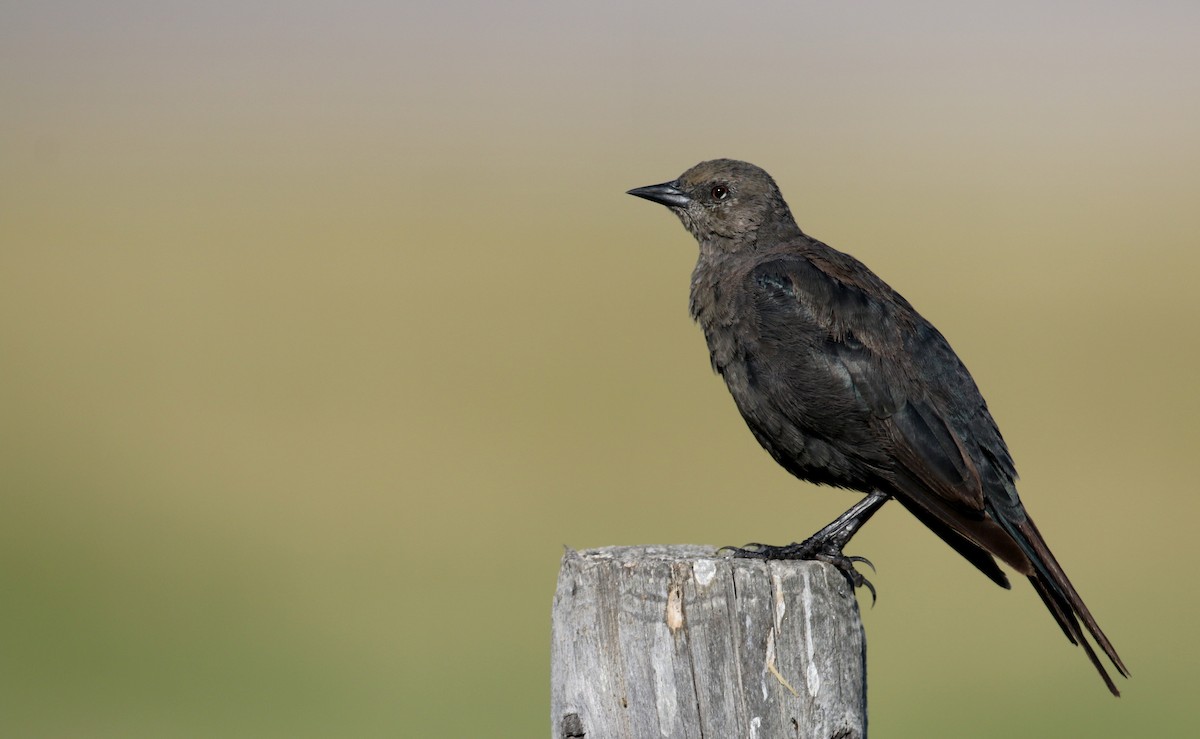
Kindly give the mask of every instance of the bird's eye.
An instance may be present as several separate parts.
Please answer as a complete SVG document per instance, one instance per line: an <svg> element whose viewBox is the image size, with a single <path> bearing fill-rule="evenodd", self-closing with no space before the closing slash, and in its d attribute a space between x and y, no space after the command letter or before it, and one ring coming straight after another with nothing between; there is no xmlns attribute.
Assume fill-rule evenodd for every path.
<svg viewBox="0 0 1200 739"><path fill-rule="evenodd" d="M728 188L724 185L717 184L713 186L710 192L712 199L718 201L726 199L729 194Z"/></svg>

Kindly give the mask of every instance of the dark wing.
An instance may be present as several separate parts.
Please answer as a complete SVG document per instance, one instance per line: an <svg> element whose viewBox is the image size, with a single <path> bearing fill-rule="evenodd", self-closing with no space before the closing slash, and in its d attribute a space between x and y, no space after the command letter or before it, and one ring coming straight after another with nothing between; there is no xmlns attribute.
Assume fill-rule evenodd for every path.
<svg viewBox="0 0 1200 739"><path fill-rule="evenodd" d="M1009 583L990 555L997 556L1028 577L1072 643L1081 644L1113 693L1115 687L1084 636L1080 621L1124 676L1125 667L1051 553L1016 495L1014 463L976 384L945 338L898 294L854 258L816 242L809 250L761 262L748 274L746 286L761 346L777 363L791 357L792 366L774 370L786 382L773 384L774 404L782 409L806 407L788 398L808 393L811 387L839 398L834 407L866 424L873 436L870 444L861 444L862 426L846 432L842 439L828 439L852 459L857 448L868 452L856 462L880 477L875 481L969 561L1003 587ZM792 421L827 436L849 426L799 414ZM798 333L807 337L800 347L792 337ZM850 488L864 483L856 478Z"/></svg>
<svg viewBox="0 0 1200 739"><path fill-rule="evenodd" d="M759 264L746 279L763 355L791 364L773 371L783 381L770 384L775 403L792 421L815 436L841 435L830 440L850 461L868 468L867 474L851 479L849 486L881 485L994 580L1006 582L1002 574L981 548L1004 559L1025 573L1030 565L1010 536L986 517L983 466L990 476L1003 477L1005 471L996 472L990 462L981 464L963 439L980 439L997 447L993 457L1012 463L976 386L943 337L886 284L850 256L831 250L825 253L781 257ZM822 394L813 403L796 399L813 396L814 387ZM806 346L796 346L796 335L806 336ZM814 412L813 405L833 413Z"/></svg>

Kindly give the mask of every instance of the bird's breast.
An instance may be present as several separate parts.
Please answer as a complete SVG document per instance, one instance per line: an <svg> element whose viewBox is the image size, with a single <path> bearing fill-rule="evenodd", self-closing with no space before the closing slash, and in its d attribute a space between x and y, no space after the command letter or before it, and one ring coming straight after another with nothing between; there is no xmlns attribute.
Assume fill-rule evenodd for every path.
<svg viewBox="0 0 1200 739"><path fill-rule="evenodd" d="M724 290L719 282L704 281L700 283L693 282L690 304L690 311L693 318L701 328L705 336L714 370L724 376L745 352L741 342L740 323L746 319L738 316L732 308L730 290Z"/></svg>

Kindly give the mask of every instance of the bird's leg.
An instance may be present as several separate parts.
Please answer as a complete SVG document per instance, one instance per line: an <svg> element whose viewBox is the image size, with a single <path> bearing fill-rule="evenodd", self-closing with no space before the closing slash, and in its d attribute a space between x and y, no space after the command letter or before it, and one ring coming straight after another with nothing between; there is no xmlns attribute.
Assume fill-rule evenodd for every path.
<svg viewBox="0 0 1200 739"><path fill-rule="evenodd" d="M866 586L871 592L874 600L875 591L870 582L854 569L854 562L862 562L875 569L868 560L862 557L844 555L843 549L856 532L891 498L889 494L876 490L861 500L830 523L804 541L781 546L773 546L754 543L739 547L723 547L722 549L731 551L735 557L775 560L793 559L826 561L837 567L855 587Z"/></svg>

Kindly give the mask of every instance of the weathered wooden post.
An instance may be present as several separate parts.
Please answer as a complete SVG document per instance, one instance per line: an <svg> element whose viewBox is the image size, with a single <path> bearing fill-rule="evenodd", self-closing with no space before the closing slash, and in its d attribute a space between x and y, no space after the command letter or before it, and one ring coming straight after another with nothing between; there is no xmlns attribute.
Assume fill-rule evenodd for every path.
<svg viewBox="0 0 1200 739"><path fill-rule="evenodd" d="M562 561L552 612L551 718L553 739L648 739L664 737L863 739L866 735L865 639L854 593L838 570L821 562L767 562L718 556L713 547L679 546L614 547L578 552L567 550Z"/></svg>

